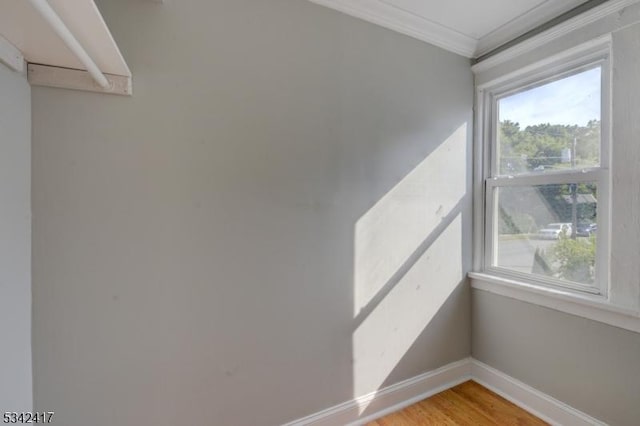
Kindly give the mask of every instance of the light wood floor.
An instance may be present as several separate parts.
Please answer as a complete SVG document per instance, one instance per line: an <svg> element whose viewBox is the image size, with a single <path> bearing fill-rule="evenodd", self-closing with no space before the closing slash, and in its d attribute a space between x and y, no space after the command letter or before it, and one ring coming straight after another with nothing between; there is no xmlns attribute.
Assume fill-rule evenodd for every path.
<svg viewBox="0 0 640 426"><path fill-rule="evenodd" d="M397 412L367 424L371 426L457 425L501 425L548 425L546 423L471 380L453 388L440 393Z"/></svg>

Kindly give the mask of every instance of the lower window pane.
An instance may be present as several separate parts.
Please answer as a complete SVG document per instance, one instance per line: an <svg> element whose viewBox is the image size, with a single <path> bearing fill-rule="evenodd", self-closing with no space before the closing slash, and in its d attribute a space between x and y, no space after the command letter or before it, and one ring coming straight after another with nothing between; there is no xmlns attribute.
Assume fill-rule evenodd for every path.
<svg viewBox="0 0 640 426"><path fill-rule="evenodd" d="M595 281L595 270L597 227L597 187L595 183L580 183L514 187L504 187L496 189L497 203L497 220L494 240L497 245L496 257L492 265L514 271L547 277L578 284L593 285Z"/></svg>

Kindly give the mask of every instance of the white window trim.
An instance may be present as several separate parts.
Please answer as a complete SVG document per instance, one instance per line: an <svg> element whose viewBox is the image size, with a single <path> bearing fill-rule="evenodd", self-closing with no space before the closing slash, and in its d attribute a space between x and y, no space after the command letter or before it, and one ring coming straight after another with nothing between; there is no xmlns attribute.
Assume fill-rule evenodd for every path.
<svg viewBox="0 0 640 426"><path fill-rule="evenodd" d="M615 306L609 298L612 282L609 268L611 257L610 239L611 197L611 159L610 155L612 110L610 63L612 42L611 33L519 69L499 76L476 87L474 163L474 241L473 272L469 274L472 287L595 320L640 333L640 311ZM534 278L528 274L506 273L504 268L497 270L488 266L486 252L491 246L485 236L488 214L486 202L485 183L491 172L487 167L494 164L489 147L493 139L491 121L494 117L495 95L538 79L543 79L598 61L604 61L602 68L603 87L602 94L603 104L601 122L603 139L600 169L586 169L583 176L573 175L577 181L594 181L598 183L598 214L599 230L598 263L603 274L598 276L598 281L607 285L592 292L578 291L566 286L557 287L547 280ZM546 173L532 179L537 183L543 184L552 180ZM509 185L508 177L499 177L497 183ZM606 224L606 228L599 225Z"/></svg>
<svg viewBox="0 0 640 426"><path fill-rule="evenodd" d="M482 102L484 113L480 119L484 128L482 141L483 173L481 179L484 204L484 231L483 236L484 248L475 255L480 256L481 271L497 276L514 279L543 286L555 287L596 294L606 298L609 291L609 234L608 229L609 215L610 158L609 154L610 134L610 67L611 46L610 39L604 39L595 44L589 44L581 49L563 53L551 59L550 63L536 64L511 74L508 79L502 79L498 82L490 82L478 88L478 103ZM492 265L491 261L497 247L494 230L496 219L493 190L498 187L512 186L575 183L596 182L598 186L598 246L596 263L597 267L596 285L592 286L572 284L555 279L512 271ZM513 176L499 176L497 168L497 157L495 143L497 139L497 103L500 98L531 85L536 85L563 77L597 65L601 66L602 73L601 110L601 142L600 167L591 169L565 171L558 173L530 174Z"/></svg>
<svg viewBox="0 0 640 426"><path fill-rule="evenodd" d="M508 82L486 89L484 93L485 101L489 103L490 110L484 124L489 127L490 139L485 145L485 149L491 149L489 154L491 170L486 170L485 181L486 216L485 227L484 271L499 276L509 277L552 287L557 287L596 294L606 297L609 291L609 250L608 246L609 196L610 174L609 159L610 129L608 115L610 111L610 49L608 45L589 54L565 61L560 59L557 66L547 67L533 74L528 73L524 76L516 76ZM553 173L519 175L514 177L508 176L500 176L497 167L496 143L497 139L497 103L499 99L512 93L514 88L520 89L532 84L538 84L564 77L593 67L600 66L602 71L601 112L601 138L600 167L589 169L577 169ZM555 184L586 183L595 182L598 186L598 233L596 257L596 282L593 286L575 284L545 277L511 271L491 264L491 258L495 256L497 249L495 226L497 221L497 214L494 210L495 204L495 194L493 190L500 187ZM493 251L493 256L487 254Z"/></svg>
<svg viewBox="0 0 640 426"><path fill-rule="evenodd" d="M472 272L468 274L472 288L548 308L600 322L624 329L640 333L640 312L617 307L599 298L590 296L586 294L578 294L557 289L533 285L510 279L482 273Z"/></svg>

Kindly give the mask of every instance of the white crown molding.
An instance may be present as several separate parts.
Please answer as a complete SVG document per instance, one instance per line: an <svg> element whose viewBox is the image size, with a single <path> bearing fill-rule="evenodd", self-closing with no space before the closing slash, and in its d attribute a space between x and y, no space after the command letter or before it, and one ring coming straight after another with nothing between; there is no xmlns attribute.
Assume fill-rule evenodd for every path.
<svg viewBox="0 0 640 426"><path fill-rule="evenodd" d="M547 1L532 9L479 39L452 29L422 16L410 12L395 6L391 2L382 0L308 0L314 3L336 10L434 45L469 58L476 58L491 51L507 42L581 4L584 0ZM590 11L569 21L573 23L573 29L588 23L638 0L610 0L609 2L593 9L597 12ZM554 29L559 27L566 28L560 31L563 35L568 27L564 23ZM588 19L581 18L584 14Z"/></svg>
<svg viewBox="0 0 640 426"><path fill-rule="evenodd" d="M27 78L29 83L34 86L43 86L86 91L118 95L123 95L128 96L132 95L132 80L130 76L124 76L109 74L104 74L109 84L108 88L104 89L98 85L87 71L44 65L29 63L27 67Z"/></svg>
<svg viewBox="0 0 640 426"><path fill-rule="evenodd" d="M379 0L308 0L314 3L331 8L361 19L429 43L466 57L473 57L478 43L476 39L458 32L432 21L411 13Z"/></svg>
<svg viewBox="0 0 640 426"><path fill-rule="evenodd" d="M398 383L361 397L357 398L283 425L284 426L303 426L362 425L399 410L466 381L473 380L505 398L518 406L553 425L580 426L589 426L604 425L604 423L586 414L483 363L472 358L465 358L437 369ZM363 414L365 410L371 414Z"/></svg>
<svg viewBox="0 0 640 426"><path fill-rule="evenodd" d="M472 69L474 73L480 73L499 65L549 43L576 30L599 20L607 16L620 11L625 8L639 2L640 0L610 0L601 5L587 11L530 38L522 42L473 65Z"/></svg>
<svg viewBox="0 0 640 426"><path fill-rule="evenodd" d="M24 67L25 61L22 52L18 49L10 42L0 35L0 63L4 64L13 70L20 73L24 72Z"/></svg>
<svg viewBox="0 0 640 426"><path fill-rule="evenodd" d="M562 1L548 0L524 14L519 16L502 26L480 38L476 48L474 56L479 57L537 27L584 3L584 0L568 0Z"/></svg>

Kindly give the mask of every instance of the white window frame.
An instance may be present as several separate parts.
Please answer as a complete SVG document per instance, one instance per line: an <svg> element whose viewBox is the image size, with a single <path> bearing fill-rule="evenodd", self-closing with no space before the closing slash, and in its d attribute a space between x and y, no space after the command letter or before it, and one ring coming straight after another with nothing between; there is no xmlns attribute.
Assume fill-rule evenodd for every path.
<svg viewBox="0 0 640 426"><path fill-rule="evenodd" d="M610 148L611 140L611 41L609 37L588 43L496 78L476 87L476 135L474 209L474 268L476 277L493 278L531 289L545 289L592 302L606 302L610 288L611 166ZM497 249L494 232L497 222L495 189L500 187L579 183L594 182L598 188L598 234L596 252L596 284L592 286L573 284L567 281L532 274L522 273L493 265ZM503 97L570 76L597 66L601 66L601 147L599 167L540 173L530 173L513 176L499 175L497 169L498 100Z"/></svg>

